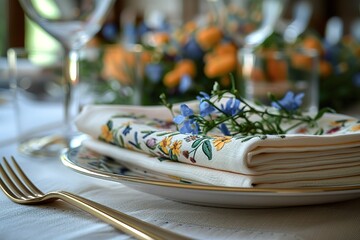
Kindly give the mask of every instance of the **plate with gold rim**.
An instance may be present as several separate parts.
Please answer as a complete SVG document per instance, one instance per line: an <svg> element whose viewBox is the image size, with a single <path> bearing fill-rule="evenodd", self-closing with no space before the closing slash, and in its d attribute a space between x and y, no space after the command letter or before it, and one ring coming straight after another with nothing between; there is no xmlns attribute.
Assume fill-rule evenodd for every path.
<svg viewBox="0 0 360 240"><path fill-rule="evenodd" d="M118 182L136 190L158 196L168 199L185 203L207 206L225 207L234 208L263 208L282 207L299 206L332 203L360 198L360 185L313 188L251 188L227 187L203 184L185 181L153 172L131 166L125 166L118 162L108 157L99 154L81 146L79 147L66 149L61 155L61 160L64 165L82 174L88 175L97 178Z"/></svg>

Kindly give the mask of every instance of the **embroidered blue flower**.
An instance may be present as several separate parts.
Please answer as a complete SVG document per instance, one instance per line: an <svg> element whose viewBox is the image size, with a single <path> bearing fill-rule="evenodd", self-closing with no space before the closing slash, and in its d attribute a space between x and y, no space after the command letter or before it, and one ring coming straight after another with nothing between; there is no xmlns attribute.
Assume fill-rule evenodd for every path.
<svg viewBox="0 0 360 240"><path fill-rule="evenodd" d="M181 104L180 106L180 110L181 114L177 116L173 119L174 123L175 123L178 125L182 124L182 127L179 129L180 133L185 134L187 133L198 134L200 129L199 126L195 120L190 117L194 115L194 114L193 110L189 108L186 104Z"/></svg>
<svg viewBox="0 0 360 240"><path fill-rule="evenodd" d="M122 132L122 133L125 137L128 133L131 133L129 132L133 129L129 126L131 125L127 125Z"/></svg>
<svg viewBox="0 0 360 240"><path fill-rule="evenodd" d="M239 108L240 106L240 100L234 98L230 98L226 103L225 108L223 104L221 104L221 110L228 115L233 116L237 114L240 110Z"/></svg>
<svg viewBox="0 0 360 240"><path fill-rule="evenodd" d="M200 92L200 95L202 96L197 96L197 98L200 102L199 106L200 110L200 115L203 117L207 116L214 112L216 109L207 101L211 98L210 97L207 93L203 92Z"/></svg>
<svg viewBox="0 0 360 240"><path fill-rule="evenodd" d="M277 102L272 102L272 106L280 110L283 109L287 110L288 111L292 111L296 110L301 106L303 97L304 97L304 93L300 93L296 95L291 91L290 91L288 92L287 92L283 99L279 100L277 104Z"/></svg>

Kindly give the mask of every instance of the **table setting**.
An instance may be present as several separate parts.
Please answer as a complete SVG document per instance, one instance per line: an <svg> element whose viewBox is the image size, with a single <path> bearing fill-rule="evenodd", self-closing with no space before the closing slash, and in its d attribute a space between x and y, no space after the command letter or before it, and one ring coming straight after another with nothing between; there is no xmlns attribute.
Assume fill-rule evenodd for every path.
<svg viewBox="0 0 360 240"><path fill-rule="evenodd" d="M263 19L238 21L242 24L251 24L257 31L246 30L247 37L239 36L229 21L245 17L218 1L208 2L213 9L205 25L186 24L173 33L150 31L143 34L141 43L115 44L103 47L86 47L87 43L101 28L115 1L79 1L78 6L69 0L56 6L58 13L51 16L41 10L35 1L19 0L28 17L38 24L61 43L63 52L50 52L46 59L43 51L15 48L9 49L7 56L9 83L4 103L0 103L0 203L2 213L0 217L0 239L293 239L357 239L360 233L360 113L358 107L346 108L325 98L319 79L326 76L321 73L321 63L328 60L311 35L303 35L311 12L309 4L297 5L293 25L301 21L301 30L294 35L288 31L281 37L278 27L284 6L282 1L265 1L262 9ZM328 73L328 78L341 76Z"/></svg>

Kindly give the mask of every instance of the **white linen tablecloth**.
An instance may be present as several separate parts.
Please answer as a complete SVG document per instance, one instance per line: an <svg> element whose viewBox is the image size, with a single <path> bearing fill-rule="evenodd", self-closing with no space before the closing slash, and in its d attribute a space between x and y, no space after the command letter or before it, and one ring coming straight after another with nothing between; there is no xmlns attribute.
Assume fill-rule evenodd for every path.
<svg viewBox="0 0 360 240"><path fill-rule="evenodd" d="M17 144L14 140L10 141L2 140L0 147L0 156L15 156L28 175L44 192L52 190L64 190L72 192L156 225L196 239L271 239L359 239L360 233L360 199L337 203L313 206L295 207L268 209L231 209L197 206L176 202L130 189L121 184L97 179L79 174L63 166L58 158L49 159L33 158L23 156L16 151ZM0 193L0 239L132 239L90 215L62 202L58 202L46 205L36 206L19 205L12 202L2 193ZM11 127L15 119L1 119L0 132L3 136L12 136L9 140L13 138Z"/></svg>

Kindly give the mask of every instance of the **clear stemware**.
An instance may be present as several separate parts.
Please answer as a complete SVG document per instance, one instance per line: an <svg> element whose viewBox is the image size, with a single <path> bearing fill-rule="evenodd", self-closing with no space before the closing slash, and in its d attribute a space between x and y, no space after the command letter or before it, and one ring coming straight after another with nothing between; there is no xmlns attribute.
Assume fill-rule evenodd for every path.
<svg viewBox="0 0 360 240"><path fill-rule="evenodd" d="M64 79L64 91L65 95L64 108L64 124L65 128L61 136L50 137L48 136L37 141L33 139L24 144L33 145L37 155L42 152L45 156L57 154L63 148L49 147L53 143L57 144L60 142L67 146L71 146L74 144L79 144L77 140L75 141L77 135L72 123L72 119L78 111L79 107L79 100L76 94L75 87L79 81L79 67L78 63L79 57L79 51L101 28L115 0L35 0L18 0L27 16L60 42L63 47L65 54L64 67L63 71ZM31 146L27 146L27 154L31 154Z"/></svg>

